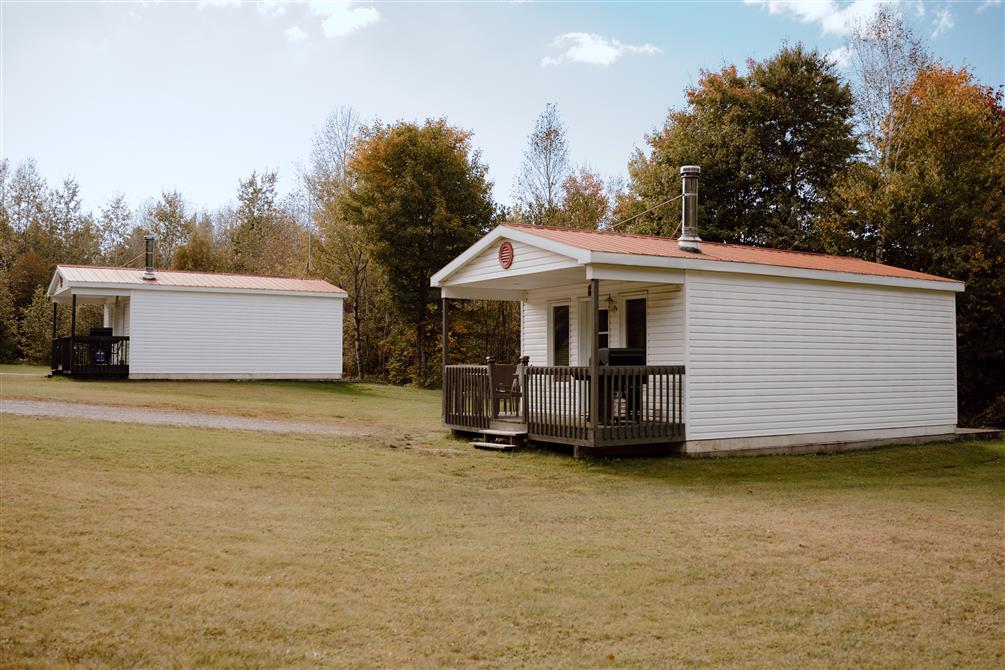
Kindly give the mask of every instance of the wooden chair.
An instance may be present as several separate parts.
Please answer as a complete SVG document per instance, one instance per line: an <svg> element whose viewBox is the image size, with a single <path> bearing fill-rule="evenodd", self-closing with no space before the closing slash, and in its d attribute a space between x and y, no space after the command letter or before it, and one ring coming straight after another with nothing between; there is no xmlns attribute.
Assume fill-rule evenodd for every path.
<svg viewBox="0 0 1005 670"><path fill-rule="evenodd" d="M520 366L511 364L496 364L493 357L487 357L486 362L488 367L489 375L491 418L498 418L502 412L515 415L520 414L520 403L522 396Z"/></svg>

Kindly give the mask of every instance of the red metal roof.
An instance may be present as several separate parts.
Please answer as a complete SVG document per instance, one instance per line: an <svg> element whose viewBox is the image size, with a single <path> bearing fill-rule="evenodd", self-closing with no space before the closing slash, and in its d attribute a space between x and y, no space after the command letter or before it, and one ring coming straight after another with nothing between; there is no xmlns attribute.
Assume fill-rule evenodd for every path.
<svg viewBox="0 0 1005 670"><path fill-rule="evenodd" d="M549 227L515 223L503 223L504 227L516 228L543 238L570 245L588 251L712 261L755 264L794 268L946 282L959 282L956 280L855 258L723 243L701 242L701 253L686 252L679 248L676 239L662 237L610 232L602 232L570 228Z"/></svg>
<svg viewBox="0 0 1005 670"><path fill-rule="evenodd" d="M138 268L65 265L59 265L57 269L66 281L93 284L132 284L148 286L165 286L199 288L210 288L270 291L284 291L345 294L344 290L324 280L205 272L180 271L157 269L153 280L143 280L144 269Z"/></svg>

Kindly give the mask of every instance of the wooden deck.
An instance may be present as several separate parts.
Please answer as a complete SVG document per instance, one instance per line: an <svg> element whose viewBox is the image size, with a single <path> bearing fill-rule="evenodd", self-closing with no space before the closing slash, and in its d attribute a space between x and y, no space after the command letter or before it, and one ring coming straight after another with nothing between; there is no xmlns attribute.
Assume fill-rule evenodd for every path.
<svg viewBox="0 0 1005 670"><path fill-rule="evenodd" d="M51 374L87 378L127 378L129 373L129 337L123 336L93 335L82 336L55 337L52 344Z"/></svg>
<svg viewBox="0 0 1005 670"><path fill-rule="evenodd" d="M593 383L589 366L526 366L521 368L517 400L500 405L493 397L491 365L455 365L446 367L444 377L444 424L455 431L477 433L495 430L509 430L533 441L572 445L577 455L607 455L654 452L665 449L684 440L683 399L683 366L604 366L599 368L597 383ZM596 421L591 418L592 396L595 388L598 392Z"/></svg>

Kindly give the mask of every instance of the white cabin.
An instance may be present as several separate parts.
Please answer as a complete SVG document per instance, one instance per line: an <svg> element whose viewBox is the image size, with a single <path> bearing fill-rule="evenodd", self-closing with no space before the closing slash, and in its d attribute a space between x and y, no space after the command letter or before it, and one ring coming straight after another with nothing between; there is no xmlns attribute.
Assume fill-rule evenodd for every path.
<svg viewBox="0 0 1005 670"><path fill-rule="evenodd" d="M510 300L520 302L522 366L457 365L444 355L444 422L457 432L508 431L533 440L571 444L577 454L667 451L689 454L810 450L953 437L957 418L955 295L964 289L962 282L852 258L702 242L694 234L687 242L699 251L683 250L685 240L503 223L433 276L432 285L441 288L446 316L450 299Z"/></svg>
<svg viewBox="0 0 1005 670"><path fill-rule="evenodd" d="M80 376L127 377L131 379L340 379L343 367L343 303L347 292L323 280L180 271L144 269L59 265L47 291L53 303L53 373ZM78 303L101 304L104 311L104 328L88 333L76 332L76 307ZM63 304L74 310L69 333L57 333L58 311Z"/></svg>

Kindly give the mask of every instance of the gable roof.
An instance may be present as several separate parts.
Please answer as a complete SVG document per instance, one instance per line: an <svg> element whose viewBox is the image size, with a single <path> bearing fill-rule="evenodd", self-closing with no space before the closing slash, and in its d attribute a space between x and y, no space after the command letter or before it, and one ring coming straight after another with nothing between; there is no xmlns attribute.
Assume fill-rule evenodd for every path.
<svg viewBox="0 0 1005 670"><path fill-rule="evenodd" d="M682 251L674 238L534 225L507 222L499 225L433 275L430 285L438 287L452 286L453 277L488 248L504 239L517 240L573 260L578 266L594 267L617 266L655 270L695 270L797 278L959 292L965 289L962 281L855 258L703 241L700 253Z"/></svg>
<svg viewBox="0 0 1005 670"><path fill-rule="evenodd" d="M55 274L63 279L63 285L97 287L143 288L168 287L192 290L196 289L229 290L244 292L266 292L327 294L333 297L347 295L344 290L324 280L223 273L183 271L156 269L154 280L143 280L144 269L139 268L68 265L58 265ZM51 287L50 295L57 291L59 287Z"/></svg>
<svg viewBox="0 0 1005 670"><path fill-rule="evenodd" d="M564 243L587 251L648 256L754 264L824 271L946 282L958 282L951 279L856 258L722 243L702 242L700 254L680 250L676 239L663 237L610 232L602 232L568 228L536 226L530 224L504 223L504 227L522 230L542 238Z"/></svg>

